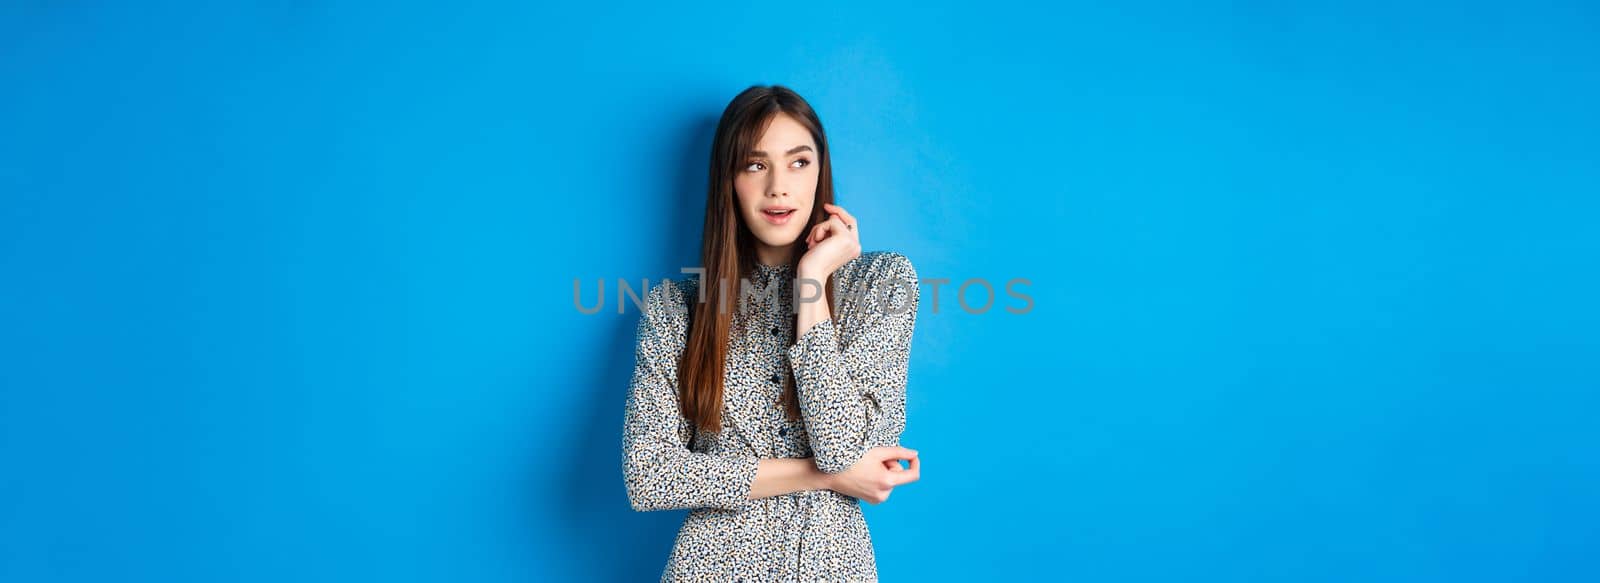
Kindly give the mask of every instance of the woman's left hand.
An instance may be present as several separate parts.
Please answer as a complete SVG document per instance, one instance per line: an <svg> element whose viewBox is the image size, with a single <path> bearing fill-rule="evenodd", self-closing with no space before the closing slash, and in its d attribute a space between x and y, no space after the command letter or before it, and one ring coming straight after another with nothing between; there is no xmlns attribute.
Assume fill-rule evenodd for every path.
<svg viewBox="0 0 1600 583"><path fill-rule="evenodd" d="M831 216L825 221L813 226L806 240L807 250L799 262L797 275L804 278L823 280L846 263L859 256L862 250L859 237L859 227L855 218L838 205L824 204L824 209Z"/></svg>

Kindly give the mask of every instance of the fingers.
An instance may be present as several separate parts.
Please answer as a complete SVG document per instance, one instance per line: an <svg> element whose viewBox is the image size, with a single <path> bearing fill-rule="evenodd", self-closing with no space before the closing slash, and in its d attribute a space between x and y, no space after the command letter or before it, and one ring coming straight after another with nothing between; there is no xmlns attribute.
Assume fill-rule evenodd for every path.
<svg viewBox="0 0 1600 583"><path fill-rule="evenodd" d="M896 486L914 482L920 479L920 458L914 455L909 458L910 466L894 474L891 478ZM891 461L891 463L898 465L898 461Z"/></svg>
<svg viewBox="0 0 1600 583"><path fill-rule="evenodd" d="M920 457L916 450L900 446L879 446L871 448L866 455L881 462L888 473L890 488L920 480ZM910 464L909 468L902 468L899 460L908 460Z"/></svg>
<svg viewBox="0 0 1600 583"><path fill-rule="evenodd" d="M827 218L813 226L806 238L806 243L808 247L816 245L834 234L847 233L859 236L857 232L857 221L849 212L835 204L824 203L823 207L827 213Z"/></svg>
<svg viewBox="0 0 1600 583"><path fill-rule="evenodd" d="M823 224L831 226L829 230L829 234L838 233L844 233L849 232L844 221L837 215L831 215Z"/></svg>
<svg viewBox="0 0 1600 583"><path fill-rule="evenodd" d="M860 234L853 218L841 208L836 212L832 212L824 224L836 225L829 230L829 234L839 234L851 241L851 247L856 250L850 253L850 257L859 256L859 248ZM826 205L832 207L835 205Z"/></svg>
<svg viewBox="0 0 1600 583"><path fill-rule="evenodd" d="M918 455L918 451L901 446L876 446L871 449L870 453L877 455L879 460L895 460L902 459L909 460L914 458Z"/></svg>
<svg viewBox="0 0 1600 583"><path fill-rule="evenodd" d="M845 224L835 215L830 215L829 218L813 226L810 234L807 238L807 242L808 246L812 246L830 237L835 234L846 232Z"/></svg>
<svg viewBox="0 0 1600 583"><path fill-rule="evenodd" d="M808 247L819 243L827 237L829 225L825 222L813 226L806 240Z"/></svg>
<svg viewBox="0 0 1600 583"><path fill-rule="evenodd" d="M834 204L828 203L824 203L824 209L842 218L844 222L850 225L856 225L857 221L855 217L846 211L844 208Z"/></svg>

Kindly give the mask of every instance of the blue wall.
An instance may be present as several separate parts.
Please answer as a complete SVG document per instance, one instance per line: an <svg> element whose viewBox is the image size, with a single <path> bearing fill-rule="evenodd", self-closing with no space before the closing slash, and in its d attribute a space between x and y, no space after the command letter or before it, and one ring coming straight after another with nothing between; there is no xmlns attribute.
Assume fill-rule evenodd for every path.
<svg viewBox="0 0 1600 583"><path fill-rule="evenodd" d="M1033 312L964 314L945 285L937 315L924 305L913 349L907 443L924 453L924 478L868 511L885 580L960 579L989 574L1083 581L1593 581L1600 577L1600 309L1600 203L1600 11L1584 1L1503 5L1357 3L1291 8L1273 2L963 7L954 3L832 9L812 3L574 8L496 2L442 7L390 2L111 5L30 1L0 7L0 581L401 581L650 580L660 572L682 513L633 513L620 481L620 431L637 311L582 316L572 305L572 280L661 278L694 263L710 133L724 103L749 83L787 83L816 105L831 135L841 202L863 221L867 247L906 253L926 277L1032 280Z"/></svg>

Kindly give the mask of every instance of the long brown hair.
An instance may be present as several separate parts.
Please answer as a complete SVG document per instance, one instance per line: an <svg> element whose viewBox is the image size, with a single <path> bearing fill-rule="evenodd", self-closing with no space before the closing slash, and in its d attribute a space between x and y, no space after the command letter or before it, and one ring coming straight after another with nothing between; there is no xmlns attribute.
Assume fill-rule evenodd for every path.
<svg viewBox="0 0 1600 583"><path fill-rule="evenodd" d="M818 180L811 212L801 237L827 218L823 203L833 203L833 186L829 150L821 122L809 104L795 92L781 85L755 86L745 89L731 100L720 117L711 148L710 167L701 255L704 270L698 302L691 310L691 320L679 370L679 400L683 416L704 432L720 430L724 390L725 366L734 310L739 309L740 280L750 276L756 262L752 234L740 212L733 179L773 119L780 113L788 115L810 131L817 148ZM800 413L792 371L785 370L781 402L790 420L798 420ZM834 277L830 274L824 285L824 300L833 305ZM791 274L797 268L803 249L791 259Z"/></svg>

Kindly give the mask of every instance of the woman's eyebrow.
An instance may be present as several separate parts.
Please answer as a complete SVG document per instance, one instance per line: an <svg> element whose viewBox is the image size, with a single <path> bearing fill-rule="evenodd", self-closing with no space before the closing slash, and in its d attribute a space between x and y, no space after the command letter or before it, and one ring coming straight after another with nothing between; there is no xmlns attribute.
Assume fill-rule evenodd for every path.
<svg viewBox="0 0 1600 583"><path fill-rule="evenodd" d="M808 145L803 144L790 149L786 153L786 155L792 155L799 152L806 151L810 151L813 149ZM750 156L763 157L768 156L767 152L760 150L754 150L750 152Z"/></svg>

